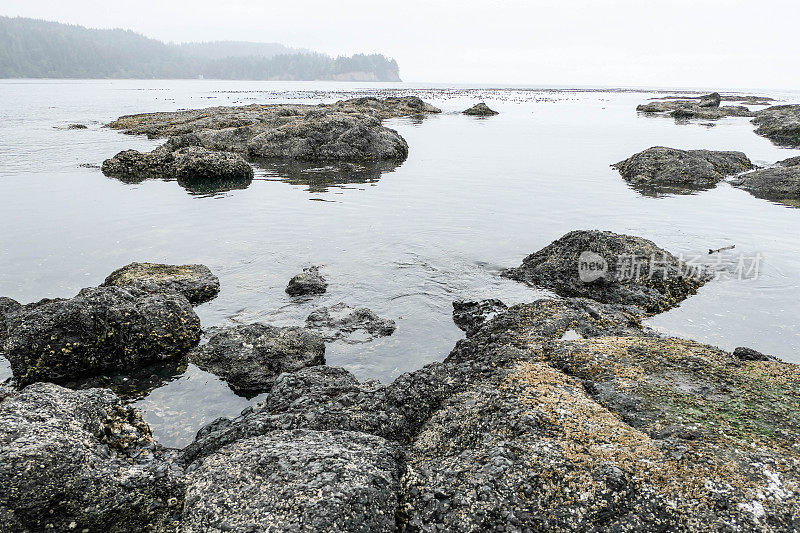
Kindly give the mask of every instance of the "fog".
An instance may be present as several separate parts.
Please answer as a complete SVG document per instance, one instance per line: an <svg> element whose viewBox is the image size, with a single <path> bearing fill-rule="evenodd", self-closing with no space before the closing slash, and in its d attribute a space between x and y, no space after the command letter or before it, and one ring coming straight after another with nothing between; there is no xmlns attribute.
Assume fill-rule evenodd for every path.
<svg viewBox="0 0 800 533"><path fill-rule="evenodd" d="M78 0L57 4L47 0L4 0L0 15L33 17L100 28L123 27L165 41L242 40L281 43L336 55L375 51L396 58L404 81L497 84L798 89L800 78L800 45L796 33L800 4L795 0L766 0L759 2L740 0L609 0L463 1L458 3L440 0L387 2L361 0L272 2L251 0L171 2L148 0L129 2Z"/></svg>

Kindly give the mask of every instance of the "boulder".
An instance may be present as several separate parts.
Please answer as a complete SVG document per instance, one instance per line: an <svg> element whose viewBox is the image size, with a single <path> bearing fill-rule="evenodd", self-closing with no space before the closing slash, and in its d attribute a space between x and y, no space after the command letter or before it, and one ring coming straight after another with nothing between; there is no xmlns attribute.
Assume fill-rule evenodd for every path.
<svg viewBox="0 0 800 533"><path fill-rule="evenodd" d="M0 354L2 351L3 339L5 338L6 332L6 317L18 311L22 308L22 304L8 297L0 297Z"/></svg>
<svg viewBox="0 0 800 533"><path fill-rule="evenodd" d="M488 299L479 301L453 301L453 321L460 329L466 333L467 337L471 336L475 333L488 321L492 319L500 313L505 311L507 307L502 301L495 299Z"/></svg>
<svg viewBox="0 0 800 533"><path fill-rule="evenodd" d="M133 288L152 293L174 292L184 295L194 306L212 300L219 294L220 284L218 277L213 274L208 267L199 264L179 265L135 262L116 270L105 279L102 286L112 286Z"/></svg>
<svg viewBox="0 0 800 533"><path fill-rule="evenodd" d="M785 204L796 207L800 206L800 165L792 166L778 166L760 169L734 177L730 182L734 186L746 190L756 197Z"/></svg>
<svg viewBox="0 0 800 533"><path fill-rule="evenodd" d="M755 133L769 139L774 143L778 145L792 147L800 147L800 105L783 105L779 106L772 106L757 112L752 122L757 126Z"/></svg>
<svg viewBox="0 0 800 533"><path fill-rule="evenodd" d="M400 472L400 453L397 447L382 438L355 432L294 430L271 432L261 436L244 439L223 448L194 465L187 477L186 504L184 510L184 531L222 532L227 531L305 531L384 532L396 531L397 490Z"/></svg>
<svg viewBox="0 0 800 533"><path fill-rule="evenodd" d="M12 393L0 402L0 531L10 531L174 531L179 526L184 492L181 469L172 459L173 455L159 447L153 440L148 428L137 411L122 404L110 391L99 389L74 391L49 383L38 383Z"/></svg>
<svg viewBox="0 0 800 533"><path fill-rule="evenodd" d="M698 105L701 108L719 108L721 101L721 95L717 92L716 92L700 97Z"/></svg>
<svg viewBox="0 0 800 533"><path fill-rule="evenodd" d="M773 356L767 355L757 351L751 348L745 347L737 347L733 352L734 357L744 361L779 361L779 359Z"/></svg>
<svg viewBox="0 0 800 533"><path fill-rule="evenodd" d="M499 113L489 108L485 103L481 102L472 107L465 110L462 113L466 115L479 116L491 116L499 114Z"/></svg>
<svg viewBox="0 0 800 533"><path fill-rule="evenodd" d="M315 295L325 293L327 289L327 282L323 276L319 273L319 267L315 266L304 268L302 273L295 275L289 282L285 292L291 296Z"/></svg>
<svg viewBox="0 0 800 533"><path fill-rule="evenodd" d="M352 343L365 342L372 340L377 337L392 335L396 328L395 321L380 317L368 308L353 308L341 302L333 306L318 308L309 315L306 320L306 327L317 333L327 341L341 340Z"/></svg>
<svg viewBox="0 0 800 533"><path fill-rule="evenodd" d="M234 391L246 393L260 392L269 390L277 376L284 372L292 372L306 367L325 364L325 345L320 337L303 328L287 327L282 328L258 323L225 328L214 328L208 342L198 347L190 353L189 360L201 368L224 379Z"/></svg>
<svg viewBox="0 0 800 533"><path fill-rule="evenodd" d="M714 120L729 117L752 117L756 115L745 106L720 106L718 102L726 97L720 97L716 92L712 94L697 98L672 99L666 98L637 106L637 111L648 114L656 114L680 119L693 118L708 120Z"/></svg>
<svg viewBox="0 0 800 533"><path fill-rule="evenodd" d="M681 150L663 147L652 147L613 165L627 182L638 187L672 187L676 186L694 189L712 187L728 176L754 168L749 159L742 152L698 150Z"/></svg>
<svg viewBox="0 0 800 533"><path fill-rule="evenodd" d="M504 271L503 276L535 286L548 289L564 297L586 297L605 303L632 305L640 308L649 314L656 314L676 306L687 297L694 293L713 276L703 267L688 265L652 242L642 238L595 230L577 230L569 233L542 249L526 257L521 266Z"/></svg>
<svg viewBox="0 0 800 533"><path fill-rule="evenodd" d="M63 382L105 372L123 369L182 356L200 340L200 321L186 298L176 293L147 293L139 290L116 287L85 288L71 299L47 299L25 306L7 317L7 336L4 343L5 355L11 364L14 376L20 385L41 381Z"/></svg>

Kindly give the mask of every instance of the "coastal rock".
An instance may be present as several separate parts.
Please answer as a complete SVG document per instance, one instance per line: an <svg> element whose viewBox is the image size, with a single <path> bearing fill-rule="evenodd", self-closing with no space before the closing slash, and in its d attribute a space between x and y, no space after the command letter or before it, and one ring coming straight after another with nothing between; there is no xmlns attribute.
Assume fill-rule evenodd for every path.
<svg viewBox="0 0 800 533"><path fill-rule="evenodd" d="M353 308L341 302L333 306L318 308L309 315L306 320L306 327L316 332L329 342L340 339L352 343L369 341L377 337L392 335L396 328L395 321L380 317L368 308Z"/></svg>
<svg viewBox="0 0 800 533"><path fill-rule="evenodd" d="M678 305L711 278L711 274L701 267L687 265L665 250L646 239L606 231L588 230L577 230L569 233L542 249L525 258L521 266L504 271L503 276L535 286L549 289L562 296L569 297L575 296L590 298L603 303L613 303L637 306L649 314L659 313Z"/></svg>
<svg viewBox="0 0 800 533"><path fill-rule="evenodd" d="M800 156L798 156L779 161L777 164L785 167L800 166Z"/></svg>
<svg viewBox="0 0 800 533"><path fill-rule="evenodd" d="M218 277L213 274L208 267L199 264L181 265L172 265L134 262L115 271L106 278L101 286L113 286L135 288L151 293L170 292L176 292L186 297L194 306L211 300L219 294L220 284Z"/></svg>
<svg viewBox="0 0 800 533"><path fill-rule="evenodd" d="M485 103L481 102L472 107L465 110L462 113L466 115L479 116L491 116L499 114L499 113L489 108Z"/></svg>
<svg viewBox="0 0 800 533"><path fill-rule="evenodd" d="M701 97L700 96L698 106L701 108L719 108L721 101L721 97L719 93L715 92Z"/></svg>
<svg viewBox="0 0 800 533"><path fill-rule="evenodd" d="M795 207L800 207L800 164L790 166L778 166L760 169L736 176L729 182L734 186L746 190L756 197L785 204Z"/></svg>
<svg viewBox="0 0 800 533"><path fill-rule="evenodd" d="M122 404L110 391L99 389L73 391L48 383L38 383L12 393L0 402L0 531L107 531L111 532L175 530L179 524L183 500L182 470L167 453L155 444L149 430L137 411Z"/></svg>
<svg viewBox="0 0 800 533"><path fill-rule="evenodd" d="M174 175L174 155L170 152L157 149L151 152L145 153L134 150L125 150L118 153L113 157L104 161L101 166L101 170L104 175L115 178L127 183L138 183L147 179L172 179Z"/></svg>
<svg viewBox="0 0 800 533"><path fill-rule="evenodd" d="M754 168L749 159L742 152L698 150L681 150L659 146L649 148L613 165L627 182L638 187L683 187L694 189L712 187L727 176L739 173Z"/></svg>
<svg viewBox="0 0 800 533"><path fill-rule="evenodd" d="M221 532L226 531L300 531L383 532L396 531L397 492L400 466L400 453L396 446L379 437L354 432L293 430L273 432L233 443L199 462L188 475L183 527L187 531Z"/></svg>
<svg viewBox="0 0 800 533"><path fill-rule="evenodd" d="M726 117L754 117L754 113L744 106L720 106L716 98L710 95L696 99L667 99L650 102L637 106L637 111L648 114L661 114L675 118L693 118L709 120L714 120ZM718 105L713 105L716 101Z"/></svg>
<svg viewBox="0 0 800 533"><path fill-rule="evenodd" d="M18 311L22 308L22 304L8 297L0 297L0 354L2 351L3 339L5 338L6 332L6 317Z"/></svg>
<svg viewBox="0 0 800 533"><path fill-rule="evenodd" d="M779 361L779 359L773 356L767 355L757 351L751 348L745 347L737 347L733 352L734 357L744 361Z"/></svg>
<svg viewBox="0 0 800 533"><path fill-rule="evenodd" d="M466 333L467 337L471 336L475 333L488 321L507 309L507 307L502 301L495 299L488 299L477 301L457 301L453 302L453 321L460 329Z"/></svg>
<svg viewBox="0 0 800 533"><path fill-rule="evenodd" d="M800 147L800 105L783 105L779 106L772 106L757 112L752 122L757 126L755 133L769 139L774 143L778 145L792 147Z"/></svg>
<svg viewBox="0 0 800 533"><path fill-rule="evenodd" d="M5 355L11 364L13 374L20 385L41 381L62 382L108 371L123 369L180 356L186 353L199 341L200 321L186 298L176 293L151 294L134 289L115 287L86 288L70 299L47 299L23 306L20 310L6 317L7 335L5 342Z"/></svg>
<svg viewBox="0 0 800 533"><path fill-rule="evenodd" d="M321 294L325 293L327 289L327 282L324 277L320 274L318 266L313 266L304 269L302 273L295 275L289 282L285 292L291 296L297 296Z"/></svg>
<svg viewBox="0 0 800 533"><path fill-rule="evenodd" d="M190 353L189 360L199 367L224 379L234 391L247 393L269 390L277 376L282 373L295 371L306 367L324 364L325 345L320 337L302 328L283 328L258 323L253 324L214 329L208 342L198 347Z"/></svg>
<svg viewBox="0 0 800 533"><path fill-rule="evenodd" d="M67 126L67 129L72 130L83 130L89 128L84 124L76 123L72 123Z"/></svg>

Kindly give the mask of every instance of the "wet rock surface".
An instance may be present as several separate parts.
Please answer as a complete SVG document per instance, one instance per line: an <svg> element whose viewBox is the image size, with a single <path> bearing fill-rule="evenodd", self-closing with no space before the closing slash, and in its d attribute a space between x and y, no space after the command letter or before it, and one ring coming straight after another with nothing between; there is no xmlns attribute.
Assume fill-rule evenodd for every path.
<svg viewBox="0 0 800 533"><path fill-rule="evenodd" d="M637 106L636 110L643 113L670 116L677 119L696 119L715 120L727 117L752 117L756 114L748 108L740 105L732 106L720 106L717 99L719 95L712 94L694 99L666 99L653 101Z"/></svg>
<svg viewBox="0 0 800 533"><path fill-rule="evenodd" d="M472 107L465 110L462 113L466 115L477 116L493 116L499 114L499 113L489 108L485 103L481 102Z"/></svg>
<svg viewBox="0 0 800 533"><path fill-rule="evenodd" d="M4 344L4 354L11 364L15 379L22 385L40 381L60 382L113 370L117 370L182 356L199 341L200 321L186 298L176 293L152 293L118 287L85 288L71 299L47 299L24 306L6 317L7 335Z"/></svg>
<svg viewBox="0 0 800 533"><path fill-rule="evenodd" d="M6 334L6 317L18 311L22 308L22 304L8 297L0 297L0 354L2 351L2 344Z"/></svg>
<svg viewBox="0 0 800 533"><path fill-rule="evenodd" d="M627 182L638 188L648 188L666 190L683 187L690 191L713 187L727 176L737 174L754 168L747 156L741 152L698 150L681 150L663 147L652 147L613 165Z"/></svg>
<svg viewBox="0 0 800 533"><path fill-rule="evenodd" d="M507 307L502 301L495 299L487 299L478 301L457 301L453 302L453 321L468 337L473 335L488 321L507 309Z"/></svg>
<svg viewBox="0 0 800 533"><path fill-rule="evenodd" d="M769 139L774 143L778 145L792 147L800 147L800 105L783 105L779 106L772 106L757 112L752 122L757 126L755 133Z"/></svg>
<svg viewBox="0 0 800 533"><path fill-rule="evenodd" d="M304 269L302 273L295 275L289 282L285 290L285 292L291 296L299 296L323 294L327 289L327 280L320 274L318 266L313 266Z"/></svg>
<svg viewBox="0 0 800 533"><path fill-rule="evenodd" d="M347 532L396 531L397 490L400 471L400 455L398 447L379 437L354 432L293 430L289 431L276 431L260 436L241 440L223 448L198 463L187 477L186 507L184 513L184 528L189 531L338 531Z"/></svg>
<svg viewBox="0 0 800 533"><path fill-rule="evenodd" d="M605 303L614 303L637 306L649 314L659 313L678 305L711 278L710 274L700 267L691 267L651 241L642 238L595 230L577 230L569 233L542 249L525 258L521 266L504 271L503 276L535 286L549 289L564 297L586 297Z"/></svg>
<svg viewBox="0 0 800 533"><path fill-rule="evenodd" d="M734 357L744 361L779 361L779 359L773 356L767 355L757 351L751 348L745 347L737 347L733 352Z"/></svg>
<svg viewBox="0 0 800 533"><path fill-rule="evenodd" d="M325 344L319 336L303 328L279 327L256 323L225 328L216 328L211 330L208 342L198 347L189 354L189 360L199 367L224 379L234 391L248 393L265 391L270 389L277 376L284 372L296 371L306 367L325 364Z"/></svg>
<svg viewBox="0 0 800 533"><path fill-rule="evenodd" d="M327 341L341 340L352 343L365 342L381 336L391 336L397 327L393 320L382 318L368 308L354 308L342 302L335 305L314 310L306 319L306 327L323 337Z"/></svg>
<svg viewBox="0 0 800 533"><path fill-rule="evenodd" d="M197 264L183 265L171 265L152 263L142 263L134 262L115 271L107 277L102 285L133 288L152 293L175 292L184 296L194 305L209 301L218 295L220 288L219 278L206 266Z"/></svg>
<svg viewBox="0 0 800 533"><path fill-rule="evenodd" d="M739 175L729 181L733 185L747 191L759 198L782 203L795 207L800 207L800 159L793 158L778 163L778 165L773 167L760 169Z"/></svg>
<svg viewBox="0 0 800 533"><path fill-rule="evenodd" d="M125 406L108 390L71 391L53 384L37 383L10 394L0 401L0 531L107 531L111 532L176 530L180 522L183 497L183 471L172 459L172 455L155 444L146 425L137 412Z"/></svg>

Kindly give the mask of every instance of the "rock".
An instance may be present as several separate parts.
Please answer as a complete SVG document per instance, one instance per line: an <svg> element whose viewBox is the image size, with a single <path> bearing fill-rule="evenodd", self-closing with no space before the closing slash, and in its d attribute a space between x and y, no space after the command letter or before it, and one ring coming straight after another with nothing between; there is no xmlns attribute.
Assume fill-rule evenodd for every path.
<svg viewBox="0 0 800 533"><path fill-rule="evenodd" d="M716 92L700 97L698 105L701 108L719 108L721 101L721 97L719 93Z"/></svg>
<svg viewBox="0 0 800 533"><path fill-rule="evenodd" d="M6 333L6 317L18 311L22 308L22 305L17 301L7 297L0 297L0 352L2 352L2 346Z"/></svg>
<svg viewBox="0 0 800 533"><path fill-rule="evenodd" d="M285 292L291 296L296 296L322 294L326 292L327 288L327 283L325 279L319 272L319 267L313 266L304 269L302 273L295 275L289 282Z"/></svg>
<svg viewBox="0 0 800 533"><path fill-rule="evenodd" d="M738 347L733 351L733 355L737 358L744 361L781 361L774 356L766 355L751 348L743 347Z"/></svg>
<svg viewBox="0 0 800 533"><path fill-rule="evenodd" d="M736 176L730 181L732 185L750 192L754 196L767 200L779 202L796 207L800 206L800 165L793 166L779 166L761 169Z"/></svg>
<svg viewBox="0 0 800 533"><path fill-rule="evenodd" d="M603 303L613 303L637 306L649 314L659 313L678 305L713 276L702 267L688 265L646 239L604 231L581 230L571 232L542 249L524 258L522 266L504 271L503 276L535 286L549 289L564 297L576 296L590 298Z"/></svg>
<svg viewBox="0 0 800 533"><path fill-rule="evenodd" d="M137 411L122 404L110 391L98 389L73 391L48 383L37 383L11 394L0 402L0 531L174 531L178 527L183 501L182 469L172 460L172 455L155 444L149 430Z"/></svg>
<svg viewBox="0 0 800 533"><path fill-rule="evenodd" d="M495 299L488 299L479 301L453 301L453 321L460 329L466 333L467 337L471 336L475 333L488 321L507 309L507 307L502 301Z"/></svg>
<svg viewBox="0 0 800 533"><path fill-rule="evenodd" d="M499 113L489 108L485 103L481 102L470 108L462 112L466 115L479 116L491 116L499 114Z"/></svg>
<svg viewBox="0 0 800 533"><path fill-rule="evenodd" d="M134 262L115 271L106 278L101 286L113 286L134 288L153 293L168 292L176 292L186 297L194 306L211 300L219 294L220 284L218 277L213 274L208 267L199 264L181 265L172 265Z"/></svg>
<svg viewBox="0 0 800 533"><path fill-rule="evenodd" d="M718 94L714 93L697 99L665 99L650 102L637 106L637 111L648 114L661 114L675 118L694 118L708 120L714 120L726 117L749 117L756 116L745 106L719 106Z"/></svg>
<svg viewBox="0 0 800 533"><path fill-rule="evenodd" d="M86 288L70 299L48 299L24 306L17 312L7 316L7 337L5 341L5 355L11 364L14 376L20 385L41 381L60 382L182 356L199 341L200 322L187 299L176 293L153 294L117 287Z"/></svg>
<svg viewBox="0 0 800 533"><path fill-rule="evenodd" d="M779 106L772 106L757 112L752 122L757 126L755 133L769 139L774 143L778 145L792 147L800 147L800 105L783 105Z"/></svg>
<svg viewBox="0 0 800 533"><path fill-rule="evenodd" d="M187 531L339 531L343 532L396 531L397 492L400 466L400 453L396 446L379 437L352 432L295 430L291 431L275 431L265 435L242 440L228 446L201 461L188 475L183 527Z"/></svg>
<svg viewBox="0 0 800 533"><path fill-rule="evenodd" d="M171 151L174 144L168 143L148 153L143 153L133 150L126 150L103 162L101 169L105 175L127 182L137 183L147 179L176 179L187 185L200 184L209 181L235 182L249 185L253 177L252 167L239 155L230 152L214 151L197 146L187 146Z"/></svg>
<svg viewBox="0 0 800 533"><path fill-rule="evenodd" d="M741 152L697 150L681 150L663 147L652 147L611 166L620 172L627 182L638 187L671 187L678 186L693 189L712 187L727 176L739 173L754 168L749 159Z"/></svg>
<svg viewBox="0 0 800 533"><path fill-rule="evenodd" d="M318 333L327 341L342 340L353 343L370 341L376 337L392 335L396 328L395 322L389 319L381 318L368 308L353 308L341 302L333 306L318 308L309 315L306 320L306 327Z"/></svg>
<svg viewBox="0 0 800 533"><path fill-rule="evenodd" d="M320 337L302 328L282 328L257 323L253 324L214 329L208 342L198 347L190 353L189 360L201 368L224 379L234 391L247 393L268 391L279 374L325 363L325 345Z"/></svg>
<svg viewBox="0 0 800 533"><path fill-rule="evenodd" d="M73 123L74 124L69 124L66 129L73 130L78 130L87 129L87 127L85 124Z"/></svg>
<svg viewBox="0 0 800 533"><path fill-rule="evenodd" d="M800 156L796 157L794 157L783 160L778 162L777 164L782 166L789 167L796 166L800 165Z"/></svg>

